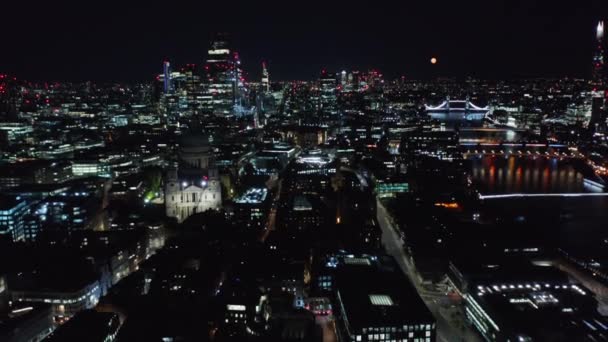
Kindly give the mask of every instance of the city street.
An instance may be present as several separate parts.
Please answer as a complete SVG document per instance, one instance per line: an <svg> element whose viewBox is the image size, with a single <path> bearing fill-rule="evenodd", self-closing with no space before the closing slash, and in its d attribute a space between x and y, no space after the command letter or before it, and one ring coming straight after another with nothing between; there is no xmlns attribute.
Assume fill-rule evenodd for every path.
<svg viewBox="0 0 608 342"><path fill-rule="evenodd" d="M403 271L414 285L429 309L437 320L437 341L446 342L465 341L470 342L481 341L477 333L467 324L462 324L463 316L455 316L455 318L445 317L446 310L439 303L439 299L448 296L444 293L438 292L432 292L421 287L420 278L408 255L404 251L399 237L393 227L390 216L383 205L378 200L377 211L377 219L383 233L382 238L382 242L385 249L388 254L394 257ZM464 326L464 329L459 328Z"/></svg>
<svg viewBox="0 0 608 342"><path fill-rule="evenodd" d="M335 322L332 316L317 316L315 320L317 325L321 326L322 334L322 338L323 342L337 342L337 339Z"/></svg>

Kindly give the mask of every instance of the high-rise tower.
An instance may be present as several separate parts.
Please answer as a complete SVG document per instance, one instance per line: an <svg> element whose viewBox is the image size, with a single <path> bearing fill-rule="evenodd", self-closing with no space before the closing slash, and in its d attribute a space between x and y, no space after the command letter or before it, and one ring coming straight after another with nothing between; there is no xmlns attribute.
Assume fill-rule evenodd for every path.
<svg viewBox="0 0 608 342"><path fill-rule="evenodd" d="M593 86L595 88L591 95L592 109L591 117L589 123L589 127L592 132L603 132L606 128L606 94L608 94L605 87L608 86L608 68L606 64L606 46L604 26L604 22L599 20L596 30L596 46L593 58L592 75Z"/></svg>
<svg viewBox="0 0 608 342"><path fill-rule="evenodd" d="M233 114L236 107L241 105L244 89L243 77L238 53L232 51L228 35L221 32L215 36L208 51L208 57L203 70L204 74L205 98L206 109L216 114L225 115L229 115Z"/></svg>
<svg viewBox="0 0 608 342"><path fill-rule="evenodd" d="M322 113L329 114L333 115L337 113L337 86L338 82L337 80L336 73L329 73L324 69L323 69L320 76L318 84L319 84L319 108Z"/></svg>
<svg viewBox="0 0 608 342"><path fill-rule="evenodd" d="M597 84L603 84L606 80L606 49L604 31L604 22L600 21L597 26L596 31L596 46L593 58L593 64L592 71L593 69L592 80Z"/></svg>
<svg viewBox="0 0 608 342"><path fill-rule="evenodd" d="M18 106L20 94L19 87L16 78L10 76L5 74L0 74L0 119L5 119L11 121L18 120Z"/></svg>
<svg viewBox="0 0 608 342"><path fill-rule="evenodd" d="M165 94L168 94L171 90L171 75L170 62L168 61L164 61L163 64L163 78L164 76L163 83L163 90Z"/></svg>
<svg viewBox="0 0 608 342"><path fill-rule="evenodd" d="M263 92L267 93L271 90L270 89L269 72L268 71L265 62L262 62L262 76L261 80L262 88Z"/></svg>

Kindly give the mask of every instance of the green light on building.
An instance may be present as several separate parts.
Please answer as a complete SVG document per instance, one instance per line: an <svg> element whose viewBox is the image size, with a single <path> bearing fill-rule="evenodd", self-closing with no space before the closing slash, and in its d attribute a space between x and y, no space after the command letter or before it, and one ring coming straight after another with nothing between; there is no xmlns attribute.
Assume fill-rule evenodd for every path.
<svg viewBox="0 0 608 342"><path fill-rule="evenodd" d="M398 193L404 193L409 192L409 183L383 183L377 185L376 191L379 197L383 198L384 197L394 197Z"/></svg>

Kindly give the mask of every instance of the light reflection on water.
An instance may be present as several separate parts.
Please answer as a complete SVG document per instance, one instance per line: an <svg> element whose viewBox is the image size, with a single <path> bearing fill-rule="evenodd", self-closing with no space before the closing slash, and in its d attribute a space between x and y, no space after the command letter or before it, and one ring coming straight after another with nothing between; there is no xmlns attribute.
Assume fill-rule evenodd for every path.
<svg viewBox="0 0 608 342"><path fill-rule="evenodd" d="M482 210L502 217L506 221L515 222L514 218L524 218L530 225L531 229L538 229L557 239L558 246L579 257L586 258L595 258L608 263L608 197L580 197L576 198L548 197L540 198L516 198L489 200L484 202ZM511 156L507 158L486 156L486 157L472 159L472 179L482 194L523 193L547 193L586 192L582 175L575 166L576 161L556 158L536 158Z"/></svg>
<svg viewBox="0 0 608 342"><path fill-rule="evenodd" d="M572 162L565 159L540 157L536 158L511 156L506 158L501 156L492 157L473 158L471 174L473 180L482 194L521 193L551 193L574 192L585 192L583 175L577 171Z"/></svg>

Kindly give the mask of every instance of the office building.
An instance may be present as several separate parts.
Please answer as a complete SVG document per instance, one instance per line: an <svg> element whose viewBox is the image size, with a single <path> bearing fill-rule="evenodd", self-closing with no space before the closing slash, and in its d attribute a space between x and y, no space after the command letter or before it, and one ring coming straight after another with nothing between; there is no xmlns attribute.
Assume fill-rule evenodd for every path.
<svg viewBox="0 0 608 342"><path fill-rule="evenodd" d="M98 198L84 192L70 192L54 196L48 197L38 203L35 212L38 216L41 230L56 230L60 231L93 230L103 225L103 216L100 212L101 204Z"/></svg>
<svg viewBox="0 0 608 342"><path fill-rule="evenodd" d="M329 265L332 270L336 300L334 311L338 317L337 324L338 335L341 341L419 341L428 342L435 341L436 331L435 320L413 286L402 272L392 257L384 256L340 256Z"/></svg>
<svg viewBox="0 0 608 342"><path fill-rule="evenodd" d="M6 189L18 187L23 185L42 184L56 184L65 182L72 179L72 166L70 162L64 161L38 160L34 160L8 164L0 166L0 189Z"/></svg>
<svg viewBox="0 0 608 342"><path fill-rule="evenodd" d="M606 101L604 92L596 91L592 92L591 99L591 115L588 126L591 132L595 133L598 132L604 132L606 128L606 107L605 105Z"/></svg>
<svg viewBox="0 0 608 342"><path fill-rule="evenodd" d="M51 304L54 317L56 321L61 321L72 316L82 310L94 308L97 304L101 295L101 291L98 280L93 277L87 277L78 275L74 275L74 281L70 282L64 279L42 279L39 275L32 273L23 273L18 276L9 279L9 290L12 301L22 304L37 303Z"/></svg>
<svg viewBox="0 0 608 342"><path fill-rule="evenodd" d="M239 56L237 52L232 49L230 38L228 34L222 33L218 33L214 38L208 51L208 56L204 66L203 75L203 85L204 89L203 102L203 109L220 116L227 116L235 114L243 104L245 88L243 74L241 69Z"/></svg>
<svg viewBox="0 0 608 342"><path fill-rule="evenodd" d="M431 129L423 127L424 128L416 128L402 133L401 143L399 148L402 154L409 156L418 155L426 155L442 159L446 159L453 158L458 151L459 139L459 133L455 130L449 130Z"/></svg>
<svg viewBox="0 0 608 342"><path fill-rule="evenodd" d="M319 101L318 108L321 113L330 115L334 115L338 113L337 106L337 91L338 83L337 78L335 73L330 73L323 69L320 76L318 85L319 89Z"/></svg>
<svg viewBox="0 0 608 342"><path fill-rule="evenodd" d="M252 229L262 229L265 225L270 203L270 198L268 195L268 190L265 188L250 188L234 200L234 212L235 218L238 224Z"/></svg>
<svg viewBox="0 0 608 342"><path fill-rule="evenodd" d="M466 318L487 341L566 341L603 340L608 329L608 321L597 312L598 303L590 291L579 284L572 282L565 273L547 264L533 264L526 260L515 258L490 258L483 261L455 260L450 264L448 278L454 292L464 298Z"/></svg>
<svg viewBox="0 0 608 342"><path fill-rule="evenodd" d="M266 64L266 62L262 62L262 75L261 82L262 90L265 94L270 92L270 79L268 70Z"/></svg>
<svg viewBox="0 0 608 342"><path fill-rule="evenodd" d="M29 208L27 201L19 196L0 195L0 237L14 241L21 241L25 239L25 216L27 215Z"/></svg>
<svg viewBox="0 0 608 342"><path fill-rule="evenodd" d="M27 138L31 136L34 131L33 126L29 124L20 122L2 122L0 125L0 146L5 147L24 142Z"/></svg>

